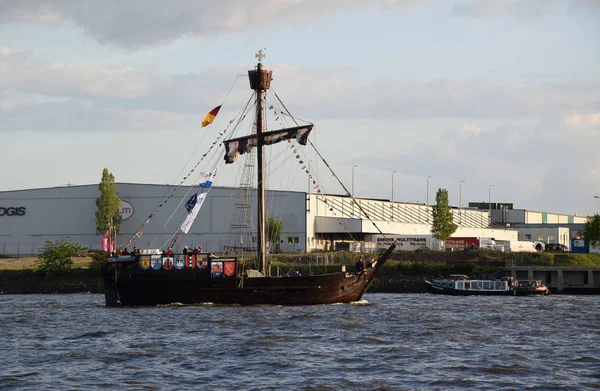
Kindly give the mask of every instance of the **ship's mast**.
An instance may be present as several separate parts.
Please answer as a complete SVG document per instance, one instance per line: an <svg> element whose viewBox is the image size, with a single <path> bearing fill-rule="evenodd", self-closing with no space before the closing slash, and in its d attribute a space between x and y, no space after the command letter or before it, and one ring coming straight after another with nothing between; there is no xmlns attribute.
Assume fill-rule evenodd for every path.
<svg viewBox="0 0 600 391"><path fill-rule="evenodd" d="M265 55L261 49L254 57L258 58L258 63L256 69L248 71L249 76L250 86L256 93L256 123L257 145L257 204L258 223L257 246L257 253L259 269L265 276L270 276L270 266L267 262L266 253L267 250L266 219L265 188L264 183L264 169L265 167L263 155L264 112L265 96L265 92L269 89L272 75L272 71L262 69L262 61Z"/></svg>

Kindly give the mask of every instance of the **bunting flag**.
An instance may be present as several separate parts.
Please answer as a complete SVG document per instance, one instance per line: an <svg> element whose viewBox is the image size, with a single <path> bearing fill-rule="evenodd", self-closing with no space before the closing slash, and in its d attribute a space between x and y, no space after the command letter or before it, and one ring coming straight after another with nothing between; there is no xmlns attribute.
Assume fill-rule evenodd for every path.
<svg viewBox="0 0 600 391"><path fill-rule="evenodd" d="M217 115L221 107L221 104L210 111L204 118L202 122L202 127L205 127L212 123Z"/></svg>
<svg viewBox="0 0 600 391"><path fill-rule="evenodd" d="M212 186L213 180L216 175L216 170L212 170L210 171L202 174L201 180L199 184L199 188L204 188L208 189Z"/></svg>

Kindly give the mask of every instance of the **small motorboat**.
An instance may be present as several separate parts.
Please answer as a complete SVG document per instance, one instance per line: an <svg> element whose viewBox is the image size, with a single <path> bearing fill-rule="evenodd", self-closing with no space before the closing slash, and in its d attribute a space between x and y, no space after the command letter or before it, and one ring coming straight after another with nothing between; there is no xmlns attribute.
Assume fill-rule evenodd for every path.
<svg viewBox="0 0 600 391"><path fill-rule="evenodd" d="M540 295L547 295L550 293L548 287L539 280L516 280L512 286L513 295L519 296Z"/></svg>

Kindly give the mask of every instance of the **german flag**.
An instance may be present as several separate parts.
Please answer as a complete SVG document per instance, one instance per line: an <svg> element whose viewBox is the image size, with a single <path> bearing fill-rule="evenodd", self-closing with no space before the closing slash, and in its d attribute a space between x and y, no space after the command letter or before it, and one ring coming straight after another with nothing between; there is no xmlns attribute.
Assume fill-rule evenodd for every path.
<svg viewBox="0 0 600 391"><path fill-rule="evenodd" d="M221 105L220 105L211 110L204 118L202 122L202 127L205 127L212 123L217 115L221 107Z"/></svg>

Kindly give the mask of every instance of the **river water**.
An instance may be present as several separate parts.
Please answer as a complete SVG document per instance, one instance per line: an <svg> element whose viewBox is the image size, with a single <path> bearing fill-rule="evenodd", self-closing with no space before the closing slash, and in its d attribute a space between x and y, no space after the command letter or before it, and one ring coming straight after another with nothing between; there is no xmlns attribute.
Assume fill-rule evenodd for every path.
<svg viewBox="0 0 600 391"><path fill-rule="evenodd" d="M7 390L297 390L441 390L466 389L489 390L600 390L600 296L494 297L454 297L424 294L367 294L362 302L354 304L293 307L262 306L234 307L204 305L133 308L104 308L104 296L93 294L67 295L0 295L0 322L3 332L0 341L0 390Z"/></svg>

